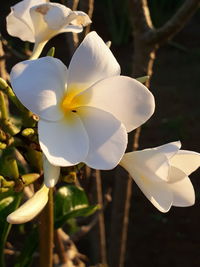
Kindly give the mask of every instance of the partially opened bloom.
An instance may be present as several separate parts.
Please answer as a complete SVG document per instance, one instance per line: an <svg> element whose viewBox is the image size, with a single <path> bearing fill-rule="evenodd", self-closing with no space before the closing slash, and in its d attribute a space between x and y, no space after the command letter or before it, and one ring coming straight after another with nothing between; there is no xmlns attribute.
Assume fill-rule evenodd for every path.
<svg viewBox="0 0 200 267"><path fill-rule="evenodd" d="M11 13L7 17L7 30L10 35L17 37L24 41L34 42L35 44L34 50L32 58L37 58L40 54L43 48L47 41L56 35L60 33L67 32L81 32L84 26L88 25L91 21L87 14L83 12L79 11L73 11L63 5L56 3L51 3L44 0L24 0L11 7Z"/></svg>
<svg viewBox="0 0 200 267"><path fill-rule="evenodd" d="M200 166L200 154L192 151L180 150L181 144L180 142L172 142L155 148L132 152L125 154L120 163L121 166L126 169L145 195L157 209L163 212L167 212L170 208L172 206L184 207L193 205L195 201L195 196L192 184L188 176Z"/></svg>
<svg viewBox="0 0 200 267"><path fill-rule="evenodd" d="M112 169L119 163L125 151L127 144L127 132L131 131L145 122L154 113L154 98L150 91L143 85L134 79L124 76L120 76L120 67L110 50L99 36L94 32L90 32L86 37L76 51L72 58L68 70L60 60L50 57L46 57L35 60L30 60L19 63L12 69L11 76L11 83L17 96L27 108L40 117L38 128L40 145L43 152L50 163L56 166L69 166L74 165L80 162L84 162L90 167L98 169Z"/></svg>
<svg viewBox="0 0 200 267"><path fill-rule="evenodd" d="M16 210L10 214L7 218L7 221L12 224L20 224L25 223L31 220L39 214L48 202L48 197L49 189L44 185L43 185L40 190L39 190L28 200Z"/></svg>

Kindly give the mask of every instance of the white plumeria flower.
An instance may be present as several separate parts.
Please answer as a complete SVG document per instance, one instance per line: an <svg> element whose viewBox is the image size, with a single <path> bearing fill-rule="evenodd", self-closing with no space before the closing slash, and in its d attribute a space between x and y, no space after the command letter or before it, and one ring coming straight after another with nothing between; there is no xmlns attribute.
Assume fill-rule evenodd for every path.
<svg viewBox="0 0 200 267"><path fill-rule="evenodd" d="M80 11L73 11L63 5L56 3L50 3L45 0L24 0L11 7L11 13L7 17L7 30L10 35L17 37L24 41L34 42L35 44L33 53L32 58L38 58L43 48L47 41L56 35L60 33L67 32L80 32L83 30L83 26L85 26L91 23L89 16L85 13Z"/></svg>
<svg viewBox="0 0 200 267"><path fill-rule="evenodd" d="M49 189L44 185L43 185L40 190L39 190L28 200L21 206L7 217L7 221L12 224L20 224L25 223L31 220L39 214L48 202L48 197Z"/></svg>
<svg viewBox="0 0 200 267"><path fill-rule="evenodd" d="M192 151L180 150L181 144L180 142L173 142L155 148L132 152L125 154L120 163L121 166L126 169L145 195L156 208L162 212L167 212L172 206L185 207L193 205L195 201L195 193L191 182L188 176L200 166L200 154Z"/></svg>
<svg viewBox="0 0 200 267"><path fill-rule="evenodd" d="M143 85L134 79L124 76L120 76L120 67L110 50L99 36L95 32L91 32L86 37L76 51L71 60L68 71L64 64L59 60L52 57L46 57L35 60L29 60L16 64L11 72L11 83L17 96L25 106L40 117L38 125L39 139L40 145L43 152L50 163L56 166L71 166L83 162L89 166L96 169L112 169L119 163L125 151L127 144L127 133L138 127L150 118L154 111L154 98L150 91Z"/></svg>
<svg viewBox="0 0 200 267"><path fill-rule="evenodd" d="M59 166L55 166L50 163L45 156L44 154L43 157L43 162L44 178L44 184L49 188L50 188L54 187L58 180L60 175L60 168Z"/></svg>

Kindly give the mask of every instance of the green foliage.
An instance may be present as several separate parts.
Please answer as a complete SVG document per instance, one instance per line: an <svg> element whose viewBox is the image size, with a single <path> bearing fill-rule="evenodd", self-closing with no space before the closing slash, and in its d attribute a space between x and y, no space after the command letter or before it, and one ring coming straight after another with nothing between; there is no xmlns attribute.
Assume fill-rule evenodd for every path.
<svg viewBox="0 0 200 267"><path fill-rule="evenodd" d="M0 262L0 266L4 267L4 260L3 256L4 254L3 252L5 244L6 241L11 228L11 226L6 220L7 216L12 212L19 206L21 199L21 193L16 193L10 190L10 191L3 193L0 194L0 258L1 256Z"/></svg>
<svg viewBox="0 0 200 267"><path fill-rule="evenodd" d="M99 207L98 205L89 205L88 200L86 194L82 188L71 185L61 187L56 193L55 198L55 228L58 228L65 224L67 220L78 217L83 216L88 216L94 213Z"/></svg>

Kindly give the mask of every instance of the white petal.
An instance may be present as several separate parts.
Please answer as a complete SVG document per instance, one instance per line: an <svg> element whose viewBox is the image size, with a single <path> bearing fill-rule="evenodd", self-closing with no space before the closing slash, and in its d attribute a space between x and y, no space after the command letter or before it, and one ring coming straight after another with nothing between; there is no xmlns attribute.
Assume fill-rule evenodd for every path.
<svg viewBox="0 0 200 267"><path fill-rule="evenodd" d="M72 86L67 89L69 90L73 90L73 84L83 87L83 90L87 88L96 82L102 79L116 75L120 75L120 67L112 53L101 38L97 34L96 32L90 32L85 38L75 52L70 63L69 68L69 83Z"/></svg>
<svg viewBox="0 0 200 267"><path fill-rule="evenodd" d="M70 8L67 8L66 6L56 3L48 3L44 5L41 5L41 7L47 7L46 11L47 12L43 13L44 17L44 19L50 28L54 30L58 30L63 27L67 24L69 24L71 20L70 17L71 13L72 15L73 13Z"/></svg>
<svg viewBox="0 0 200 267"><path fill-rule="evenodd" d="M180 150L177 154L170 159L170 163L171 165L176 167L182 170L186 175L190 175L193 172L200 167L200 154L192 151Z"/></svg>
<svg viewBox="0 0 200 267"><path fill-rule="evenodd" d="M14 16L13 11L11 11L11 12L7 17L6 19L7 23L7 30L10 35L16 37L20 38L22 41L26 41L33 42L35 41L34 33L32 29L31 28L27 26L27 24L23 22L23 21L18 18Z"/></svg>
<svg viewBox="0 0 200 267"><path fill-rule="evenodd" d="M112 169L118 164L122 157L125 151L127 144L127 135L125 127L117 120L110 114L104 111L95 108L85 107L81 107L77 109L77 113L80 117L84 125L88 135L89 139L89 150L88 155L84 162L89 166L96 169Z"/></svg>
<svg viewBox="0 0 200 267"><path fill-rule="evenodd" d="M70 32L78 33L82 32L83 28L82 26L70 25L63 27L60 31L59 29L59 33Z"/></svg>
<svg viewBox="0 0 200 267"><path fill-rule="evenodd" d="M45 185L49 188L51 188L55 186L59 178L60 174L60 167L52 165L47 159L44 155L43 157L43 161L44 177L44 181Z"/></svg>
<svg viewBox="0 0 200 267"><path fill-rule="evenodd" d="M25 223L31 220L38 215L45 206L48 201L48 194L49 190L44 184L41 189L34 194L34 196L27 201L15 211L12 213L7 217L7 221L12 224L20 224Z"/></svg>
<svg viewBox="0 0 200 267"><path fill-rule="evenodd" d="M46 2L45 0L25 0L18 3L11 8L11 12L7 18L7 29L9 33L13 36L19 37L20 38L24 41L28 41L33 42L35 41L32 21L30 15L30 9L32 6L40 4Z"/></svg>
<svg viewBox="0 0 200 267"><path fill-rule="evenodd" d="M156 178L152 173L148 173L148 174L142 170L142 166L138 167L136 161L135 163L134 153L130 152L132 153L126 153L121 162L120 163L121 166L126 169L144 194L149 200L159 211L163 212L167 212L170 208L173 200L172 193L167 183L161 179Z"/></svg>
<svg viewBox="0 0 200 267"><path fill-rule="evenodd" d="M106 111L112 114L119 120L124 124L128 132L129 132L141 125L150 118L154 111L155 104L154 102L154 98L150 91L143 85L139 82L134 79L128 77L122 76L116 76L108 78L97 83L88 89L76 96L78 102L80 101L83 105L88 106L92 106Z"/></svg>
<svg viewBox="0 0 200 267"><path fill-rule="evenodd" d="M88 137L83 125L79 117L74 112L69 112L66 116L62 121L54 122L49 122L40 120L38 126L40 146L50 163L57 166L71 166L84 161L88 153L89 145Z"/></svg>
<svg viewBox="0 0 200 267"><path fill-rule="evenodd" d="M71 24L76 25L76 26L81 25L86 26L92 22L88 15L84 12L80 11L73 11L74 17L74 18L71 22Z"/></svg>
<svg viewBox="0 0 200 267"><path fill-rule="evenodd" d="M40 116L41 118L52 121L60 119L64 115L60 110L59 105L62 97L64 93L67 73L67 69L63 63L59 60L51 57L45 57L35 60L30 60L19 63L12 68L11 75L11 83L14 91L17 96L24 105L34 113Z"/></svg>
<svg viewBox="0 0 200 267"><path fill-rule="evenodd" d="M178 169L178 168L173 167L170 169L169 180L169 185L171 190L173 194L173 206L183 207L192 206L195 202L195 194L193 186L189 178L189 177L186 176L185 173Z"/></svg>
<svg viewBox="0 0 200 267"><path fill-rule="evenodd" d="M34 28L36 41L39 42L43 42L48 40L54 36L62 32L71 31L79 32L82 31L82 26L84 26L91 22L87 14L83 12L73 11L65 6L57 3L46 3L41 5L35 6L31 8L30 12ZM74 24L74 27L68 27L70 23Z"/></svg>

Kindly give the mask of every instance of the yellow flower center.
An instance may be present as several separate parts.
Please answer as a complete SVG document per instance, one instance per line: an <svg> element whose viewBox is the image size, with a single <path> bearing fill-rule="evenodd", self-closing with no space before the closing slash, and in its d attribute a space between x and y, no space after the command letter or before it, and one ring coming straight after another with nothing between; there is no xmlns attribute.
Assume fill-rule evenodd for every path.
<svg viewBox="0 0 200 267"><path fill-rule="evenodd" d="M75 85L71 85L67 90L67 91L62 100L60 106L63 113L64 111L64 114L68 114L66 113L71 112L75 113L77 112L77 108L83 105L84 100L82 96L81 100L76 98L76 95L85 89L85 85L84 87Z"/></svg>

